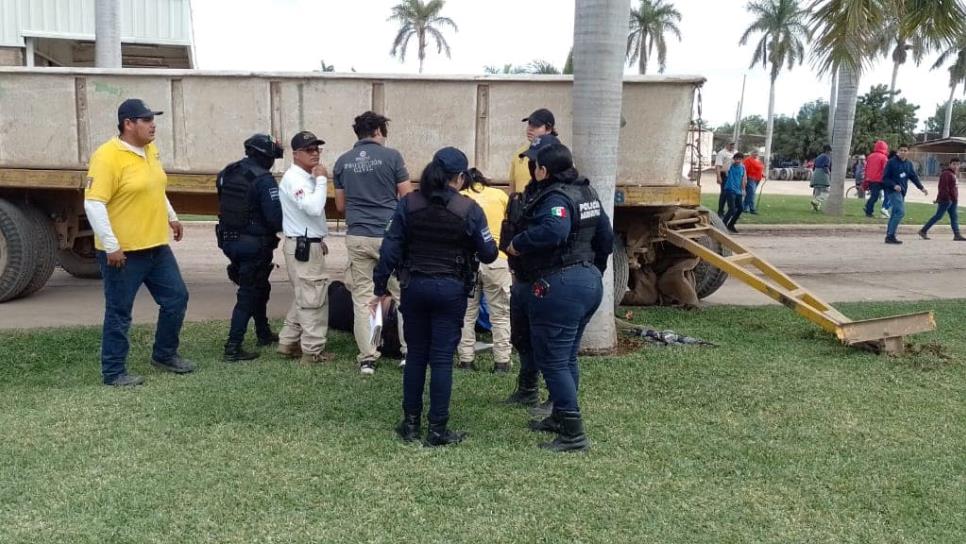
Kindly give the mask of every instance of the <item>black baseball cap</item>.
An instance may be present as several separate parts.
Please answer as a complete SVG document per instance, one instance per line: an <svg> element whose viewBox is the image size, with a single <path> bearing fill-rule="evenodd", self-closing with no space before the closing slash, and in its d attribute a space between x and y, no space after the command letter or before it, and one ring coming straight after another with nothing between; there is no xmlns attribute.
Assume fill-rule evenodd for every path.
<svg viewBox="0 0 966 544"><path fill-rule="evenodd" d="M528 149L524 152L519 154L519 158L527 158L536 161L536 158L539 151L553 144L561 144L560 140L555 136L551 134L547 134L542 136L535 138Z"/></svg>
<svg viewBox="0 0 966 544"><path fill-rule="evenodd" d="M465 154L457 148L453 147L444 147L436 152L433 157L433 162L441 166L446 173L453 175L467 171L468 167L468 160Z"/></svg>
<svg viewBox="0 0 966 544"><path fill-rule="evenodd" d="M126 119L136 119L150 117L163 114L163 111L153 111L140 99L131 98L122 102L118 109L118 122L121 123Z"/></svg>
<svg viewBox="0 0 966 544"><path fill-rule="evenodd" d="M326 143L317 137L311 131L301 131L294 136L291 141L291 146L293 151L316 145L323 145Z"/></svg>
<svg viewBox="0 0 966 544"><path fill-rule="evenodd" d="M531 125L538 126L548 125L553 127L555 124L555 120L554 116L550 110L543 108L536 110L527 117L521 120L527 122Z"/></svg>

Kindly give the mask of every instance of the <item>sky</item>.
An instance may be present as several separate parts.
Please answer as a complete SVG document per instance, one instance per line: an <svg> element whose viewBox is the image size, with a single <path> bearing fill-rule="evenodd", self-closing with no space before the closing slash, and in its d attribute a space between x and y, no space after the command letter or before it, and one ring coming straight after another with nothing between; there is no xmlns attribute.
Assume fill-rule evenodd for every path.
<svg viewBox="0 0 966 544"><path fill-rule="evenodd" d="M317 71L321 60L341 71L353 69L361 73L418 73L416 50L412 41L405 64L389 55L398 24L386 20L397 0L192 0L196 66L208 70L279 71ZM572 44L574 1L568 0L447 0L442 14L454 20L459 31L444 29L453 56L437 55L435 48L428 49L424 74L482 74L484 65L525 64L537 59L547 60L561 69ZM717 125L734 121L744 75L748 75L743 115L767 115L769 84L768 72L760 66L749 68L755 41L739 47L739 38L753 20L744 8L748 0L670 0L681 13L682 42L669 35L666 75L699 75L708 79L703 89L704 118ZM930 71L935 53L918 68L911 61L902 67L899 76L900 96L919 106L920 127L948 97L948 72L944 69ZM820 98L829 100L830 79L818 75L808 59L804 64L781 74L776 91L776 114L795 115L802 104ZM883 59L862 75L860 95L876 84L890 84L893 64ZM636 73L636 67L626 67L626 74Z"/></svg>

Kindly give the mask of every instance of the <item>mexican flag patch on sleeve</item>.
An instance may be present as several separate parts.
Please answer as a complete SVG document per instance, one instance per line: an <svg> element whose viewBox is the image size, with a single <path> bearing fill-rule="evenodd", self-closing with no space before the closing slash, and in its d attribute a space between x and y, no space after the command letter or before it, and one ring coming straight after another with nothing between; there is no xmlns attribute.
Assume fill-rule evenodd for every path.
<svg viewBox="0 0 966 544"><path fill-rule="evenodd" d="M551 210L551 215L556 217L567 218L567 211L565 207L552 207Z"/></svg>

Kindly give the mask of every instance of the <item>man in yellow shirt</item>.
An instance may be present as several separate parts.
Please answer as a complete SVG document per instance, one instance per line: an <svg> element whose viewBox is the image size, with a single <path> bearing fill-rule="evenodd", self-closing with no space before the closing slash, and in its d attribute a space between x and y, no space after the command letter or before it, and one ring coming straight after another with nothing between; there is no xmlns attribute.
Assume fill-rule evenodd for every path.
<svg viewBox="0 0 966 544"><path fill-rule="evenodd" d="M509 177L511 192L522 192L533 177L528 165L529 161L525 156L534 138L549 134L557 135L555 128L555 118L550 110L541 107L522 120L527 123L525 134L528 141L516 151L511 159Z"/></svg>
<svg viewBox="0 0 966 544"><path fill-rule="evenodd" d="M151 362L157 368L179 374L193 372L194 364L178 355L179 337L187 306L188 292L169 244L169 227L177 242L182 238L183 229L165 194L167 178L160 161L159 153L154 143L156 126L154 118L163 112L150 110L140 99L127 99L118 108L118 135L100 146L90 159L85 195L85 212L95 234L98 261L102 272L105 297L105 314L102 333L101 362L103 383L115 386L134 386L143 383L143 377L127 373L126 360L129 349L129 332L133 303L141 285L145 285L160 307Z"/></svg>
<svg viewBox="0 0 966 544"><path fill-rule="evenodd" d="M506 254L501 251L493 263L480 265L479 274L479 285L474 297L468 300L458 352L459 358L458 368L466 370L475 370L475 326L479 313L481 297L485 294L490 312L490 319L493 341L494 373L509 373L511 352L510 335L510 309L509 305L511 278ZM469 178L461 193L477 202L483 210L490 230L498 244L502 222L506 214L508 195L502 190L491 187L483 174L473 167L469 172Z"/></svg>

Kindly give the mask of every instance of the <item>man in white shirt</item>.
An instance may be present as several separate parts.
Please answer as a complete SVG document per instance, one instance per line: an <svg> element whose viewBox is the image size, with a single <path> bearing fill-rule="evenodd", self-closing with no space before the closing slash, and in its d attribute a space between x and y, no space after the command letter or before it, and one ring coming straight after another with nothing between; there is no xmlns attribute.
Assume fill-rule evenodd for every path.
<svg viewBox="0 0 966 544"><path fill-rule="evenodd" d="M720 218L724 216L725 193L724 187L724 183L726 179L736 151L734 142L730 142L716 154L714 164L717 180L720 190L718 206L717 212Z"/></svg>
<svg viewBox="0 0 966 544"><path fill-rule="evenodd" d="M294 289L294 299L279 335L278 352L289 357L300 357L303 364L325 363L330 357L324 350L327 338L328 322L328 278L325 273L325 257L329 251L324 240L328 233L325 212L328 171L320 160L322 141L311 132L301 131L292 138L293 164L285 173L279 185L279 192L283 215L283 253L289 277Z"/></svg>

